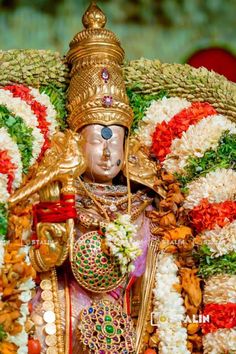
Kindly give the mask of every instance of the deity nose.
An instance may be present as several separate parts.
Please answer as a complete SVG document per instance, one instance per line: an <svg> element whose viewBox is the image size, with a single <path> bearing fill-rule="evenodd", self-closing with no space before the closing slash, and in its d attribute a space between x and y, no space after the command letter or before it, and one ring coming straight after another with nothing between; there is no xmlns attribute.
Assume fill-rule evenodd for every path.
<svg viewBox="0 0 236 354"><path fill-rule="evenodd" d="M106 145L103 150L103 156L105 160L106 160L110 159L111 155L111 154L109 149Z"/></svg>

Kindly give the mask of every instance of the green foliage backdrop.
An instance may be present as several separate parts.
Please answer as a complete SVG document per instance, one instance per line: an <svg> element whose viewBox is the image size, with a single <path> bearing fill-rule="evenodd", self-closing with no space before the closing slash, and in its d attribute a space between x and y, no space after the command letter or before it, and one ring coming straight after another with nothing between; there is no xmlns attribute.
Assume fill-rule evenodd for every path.
<svg viewBox="0 0 236 354"><path fill-rule="evenodd" d="M227 48L236 54L236 29L235 22L236 0L104 0L97 1L108 17L108 27L117 33L126 52L127 59L134 59L139 57L158 58L167 62L184 62L187 57L197 49L213 46L219 46ZM15 48L53 49L63 53L67 52L69 42L75 33L82 29L81 17L90 1L83 0L0 0L0 48L4 50Z"/></svg>

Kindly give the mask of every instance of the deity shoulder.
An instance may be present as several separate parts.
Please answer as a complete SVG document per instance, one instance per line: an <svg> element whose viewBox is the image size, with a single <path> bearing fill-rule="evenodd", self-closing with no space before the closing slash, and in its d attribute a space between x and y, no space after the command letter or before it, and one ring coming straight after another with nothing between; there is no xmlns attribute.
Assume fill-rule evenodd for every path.
<svg viewBox="0 0 236 354"><path fill-rule="evenodd" d="M69 178L73 179L77 176L81 175L85 170L86 166L85 159L82 152L82 137L78 134L68 129L65 133L59 132L54 135L51 142L51 148L47 150L42 160L32 174L28 182L16 191L9 199L9 205L12 206L27 198L53 182L64 182Z"/></svg>
<svg viewBox="0 0 236 354"><path fill-rule="evenodd" d="M132 135L129 140L128 168L128 171L130 180L138 183L149 188L155 192L160 198L165 198L166 192L164 188L162 187L158 176L160 168L156 161L153 161L151 157L147 148L141 142L137 135ZM126 177L127 175L127 169L124 165L123 172Z"/></svg>

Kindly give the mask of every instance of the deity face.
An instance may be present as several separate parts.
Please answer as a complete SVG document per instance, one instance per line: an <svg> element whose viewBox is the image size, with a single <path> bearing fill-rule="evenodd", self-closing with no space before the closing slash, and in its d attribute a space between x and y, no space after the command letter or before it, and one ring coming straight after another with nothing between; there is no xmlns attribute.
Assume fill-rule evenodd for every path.
<svg viewBox="0 0 236 354"><path fill-rule="evenodd" d="M113 178L117 176L121 169L124 161L124 148L125 128L117 125L110 125L109 127L105 127L101 125L95 124L93 125L88 125L82 129L81 133L85 140L84 147L84 152L87 163L87 169L84 174L85 179L93 182L102 183L111 183Z"/></svg>

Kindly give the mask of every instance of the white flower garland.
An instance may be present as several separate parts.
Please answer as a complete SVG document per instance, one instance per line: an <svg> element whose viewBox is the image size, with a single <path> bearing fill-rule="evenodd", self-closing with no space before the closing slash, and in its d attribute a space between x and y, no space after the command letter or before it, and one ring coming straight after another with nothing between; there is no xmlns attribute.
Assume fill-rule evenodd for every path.
<svg viewBox="0 0 236 354"><path fill-rule="evenodd" d="M210 354L208 353L214 354L231 353L235 353L236 351L236 329L220 329L215 332L206 334L207 335L203 336L203 340L204 354Z"/></svg>
<svg viewBox="0 0 236 354"><path fill-rule="evenodd" d="M7 90L0 89L0 104L5 105L13 114L22 118L28 127L32 128L33 132L33 155L31 159L31 165L35 162L40 154L42 147L44 143L44 137L39 128L38 127L38 121L36 115L32 111L30 106L24 101L20 98L12 96L14 95L9 91L5 91Z"/></svg>
<svg viewBox="0 0 236 354"><path fill-rule="evenodd" d="M229 303L236 303L236 275L231 275L223 274L221 275L216 275L211 277L206 281L204 289L204 302L205 304L214 303L224 304Z"/></svg>
<svg viewBox="0 0 236 354"><path fill-rule="evenodd" d="M110 251L113 256L117 258L120 264L122 274L125 274L127 272L131 272L135 269L132 263L141 253L139 242L135 241L135 237L137 233L137 226L131 223L130 219L130 215L126 214L124 215L118 215L117 219L114 222L110 222L105 228L105 240L106 244Z"/></svg>
<svg viewBox="0 0 236 354"><path fill-rule="evenodd" d="M184 109L189 108L192 104L183 98L175 97L169 98L163 97L163 100L153 101L147 110L146 109L145 115L140 123L139 127L136 131L136 133L144 144L147 146L151 146L152 142L152 138L151 137L155 130L157 124L165 121L168 123L175 115L179 113Z"/></svg>
<svg viewBox="0 0 236 354"><path fill-rule="evenodd" d="M230 200L232 201L235 200L236 176L236 172L231 169L218 169L215 171L210 172L204 177L200 177L195 181L191 182L188 186L188 194L185 200L184 205L184 209L192 209L200 203L203 198L208 199L209 203L218 203Z"/></svg>
<svg viewBox="0 0 236 354"><path fill-rule="evenodd" d="M20 186L20 185L22 181L22 166L21 155L19 149L17 145L10 136L7 131L6 128L2 127L1 129L0 127L0 138L1 136L0 143L0 150L7 150L7 151L12 162L16 167L16 168L15 172L14 170L15 176L13 183L13 187L14 189Z"/></svg>
<svg viewBox="0 0 236 354"><path fill-rule="evenodd" d="M158 333L160 338L159 351L160 354L171 354L175 353L182 354L190 354L190 352L187 348L187 330L182 325L182 321L184 321L185 309L183 304L183 300L180 294L174 289L174 285L181 283L177 275L178 269L177 265L175 263L173 255L169 254L159 254L155 282L155 287L153 291L154 295L154 320L158 327Z"/></svg>
<svg viewBox="0 0 236 354"><path fill-rule="evenodd" d="M8 178L7 174L4 174L0 173L0 202L2 203L6 203L9 197L9 194L7 188L8 182Z"/></svg>
<svg viewBox="0 0 236 354"><path fill-rule="evenodd" d="M207 245L213 254L211 255L214 257L218 257L231 252L233 251L236 252L236 221L231 222L233 223L228 224L222 228L221 229L218 225L212 230L208 230L202 233L201 236L203 243Z"/></svg>
<svg viewBox="0 0 236 354"><path fill-rule="evenodd" d="M170 149L171 153L166 156L166 160L164 162L162 166L172 173L177 172L179 173L184 172L184 167L186 166L188 158L191 156L196 157L202 157L207 150L211 148L214 150L217 148L220 138L224 132L228 131L232 134L236 134L236 125L228 119L222 115L212 115L204 118L196 124L189 127L187 131L183 133L181 138L177 138L173 140Z"/></svg>
<svg viewBox="0 0 236 354"><path fill-rule="evenodd" d="M47 114L46 118L49 123L49 128L50 136L52 136L55 132L58 125L56 118L57 117L57 113L47 94L43 93L40 93L39 90L38 90L34 88L28 88L30 89L30 93L35 99L38 102L42 105L46 107L46 114Z"/></svg>

